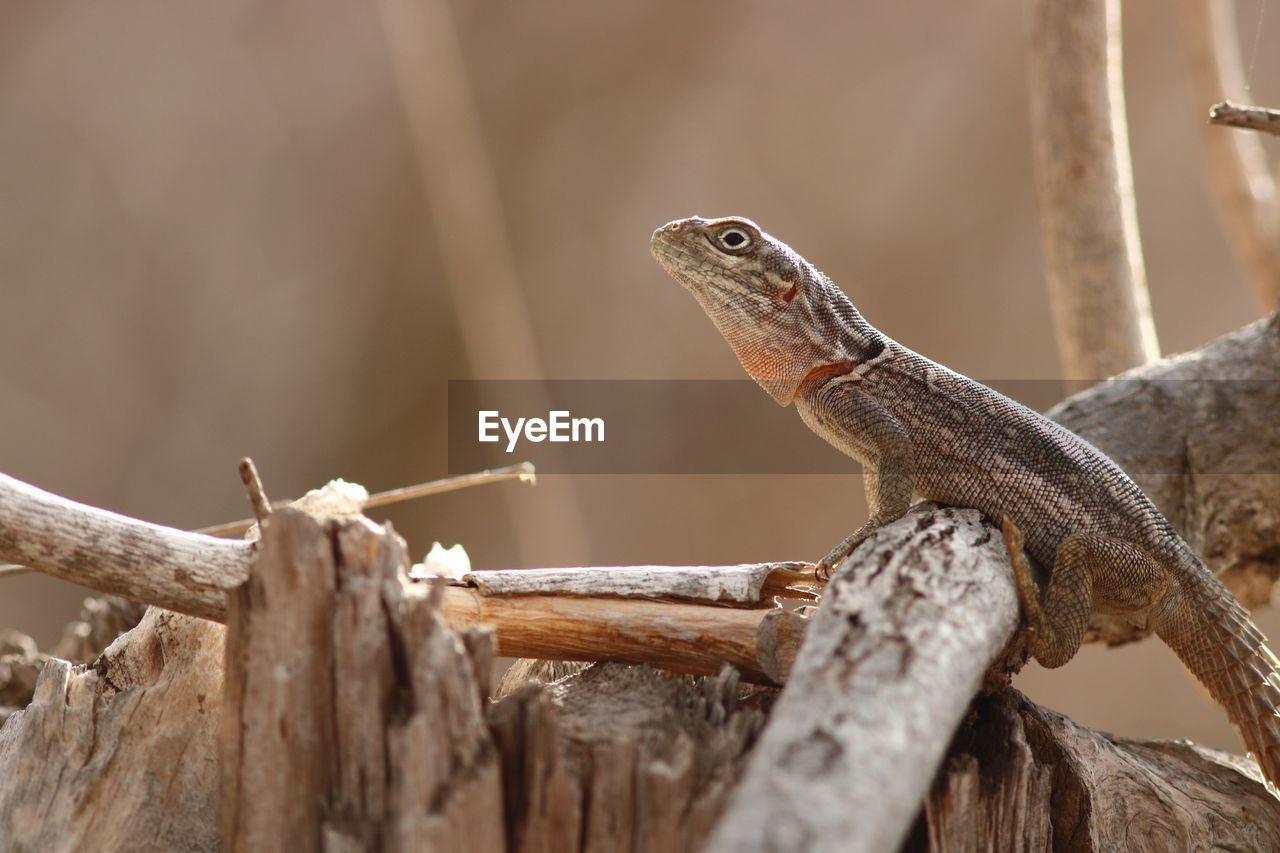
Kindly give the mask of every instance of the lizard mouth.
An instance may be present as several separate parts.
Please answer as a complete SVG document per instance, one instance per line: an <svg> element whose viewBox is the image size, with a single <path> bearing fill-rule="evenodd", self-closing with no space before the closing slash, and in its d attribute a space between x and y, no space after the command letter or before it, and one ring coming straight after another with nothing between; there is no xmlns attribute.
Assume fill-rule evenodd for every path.
<svg viewBox="0 0 1280 853"><path fill-rule="evenodd" d="M734 284L731 279L708 273L699 274L706 264L709 252L701 243L691 239L693 235L675 234L665 228L655 232L651 242L651 253L658 262L660 266L705 306L715 306L743 297L742 289Z"/></svg>
<svg viewBox="0 0 1280 853"><path fill-rule="evenodd" d="M651 242L651 253L663 268L667 272L687 286L690 280L686 271L690 262L700 262L703 258L687 242L664 228L654 232Z"/></svg>

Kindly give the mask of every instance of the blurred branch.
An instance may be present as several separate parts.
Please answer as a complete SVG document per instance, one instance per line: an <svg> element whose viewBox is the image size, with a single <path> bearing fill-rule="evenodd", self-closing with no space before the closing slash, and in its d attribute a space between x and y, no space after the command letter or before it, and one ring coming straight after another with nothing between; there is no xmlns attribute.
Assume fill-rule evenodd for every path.
<svg viewBox="0 0 1280 853"><path fill-rule="evenodd" d="M418 168L418 176L434 222L436 238L471 375L477 378L541 378L545 376L522 288L512 256L502 204L486 151L449 0L379 0L377 5ZM587 536L576 494L566 480L540 491L539 500L513 513L513 523L521 544L552 539L567 562L585 562Z"/></svg>
<svg viewBox="0 0 1280 853"><path fill-rule="evenodd" d="M260 477L255 464L251 458L245 457L239 462L239 471L242 482L245 486L255 519L258 524L262 524L270 514L272 510Z"/></svg>
<svg viewBox="0 0 1280 853"><path fill-rule="evenodd" d="M1206 124L1202 131L1210 187L1228 239L1240 260L1259 309L1269 313L1280 300L1280 211L1275 183L1261 142L1255 135L1228 133ZM1276 113L1233 104L1223 98L1234 97L1248 99L1248 87L1242 61L1233 4L1227 0L1182 0L1180 7L1181 26L1195 103L1215 104L1210 113L1210 123L1265 130Z"/></svg>
<svg viewBox="0 0 1280 853"><path fill-rule="evenodd" d="M1030 96L1034 155L1049 288L1059 352L1067 378L1097 380L1158 358L1159 350L1151 313L1136 217L1122 81L1119 0L1035 0L1030 45Z"/></svg>

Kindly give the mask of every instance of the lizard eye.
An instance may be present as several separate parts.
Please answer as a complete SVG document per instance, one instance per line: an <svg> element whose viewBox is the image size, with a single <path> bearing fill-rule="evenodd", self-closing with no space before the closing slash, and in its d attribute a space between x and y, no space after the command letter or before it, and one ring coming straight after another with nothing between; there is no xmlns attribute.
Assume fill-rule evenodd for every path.
<svg viewBox="0 0 1280 853"><path fill-rule="evenodd" d="M729 253L740 254L749 250L754 242L752 235L746 230L737 226L729 226L719 231L716 235L716 242L718 247Z"/></svg>

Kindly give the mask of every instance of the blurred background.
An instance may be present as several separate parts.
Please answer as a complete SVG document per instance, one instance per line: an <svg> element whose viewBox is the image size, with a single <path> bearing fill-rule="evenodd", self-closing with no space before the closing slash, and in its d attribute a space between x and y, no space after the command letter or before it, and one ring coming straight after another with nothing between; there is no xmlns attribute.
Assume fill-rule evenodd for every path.
<svg viewBox="0 0 1280 853"><path fill-rule="evenodd" d="M380 490L445 476L445 395L448 379L739 379L742 369L692 299L648 257L649 233L683 215L749 215L833 276L877 327L930 357L982 380L1056 379L1058 369L1044 288L1028 131L1025 13L1009 2L805 3L803 15L773 3L421 1L170 4L125 0L110 4L41 3L0 5L0 471L77 500L173 526L194 528L249 515L235 463L254 456L272 498L294 497L337 476ZM536 488L511 483L448 494L372 514L393 521L419 558L434 540L464 544L477 568L816 559L867 515L859 477L835 476L544 476ZM1158 331L1165 353L1194 348L1257 317L1207 194L1200 133L1209 104L1191 101L1176 24L1163 0L1125 2L1125 73L1139 216ZM1189 738L1238 752L1236 737L1163 646L1153 641L1114 651L1089 647L1062 671L1031 666L1015 683L1039 701L1092 727L1127 735ZM37 575L0 579L0 621L51 647L86 591ZM1238 13L1256 101L1280 106L1277 43L1280 15L1260 20L1258 2L1241 2ZM1261 620L1274 637L1280 624L1270 611Z"/></svg>

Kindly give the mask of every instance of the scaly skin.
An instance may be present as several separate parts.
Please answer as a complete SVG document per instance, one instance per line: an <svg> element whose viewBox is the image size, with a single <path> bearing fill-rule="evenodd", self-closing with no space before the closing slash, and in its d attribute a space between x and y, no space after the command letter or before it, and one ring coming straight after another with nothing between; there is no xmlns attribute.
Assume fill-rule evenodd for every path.
<svg viewBox="0 0 1280 853"><path fill-rule="evenodd" d="M1280 663L1244 611L1130 478L1115 463L1079 436L987 387L911 351L869 325L841 290L789 247L744 218L692 218L670 222L654 233L651 248L659 263L696 298L751 375L780 405L794 404L807 425L834 446L864 464L871 519L821 560L820 571L829 571L878 528L905 515L914 495L952 505L977 508L1002 523L1028 625L1030 653L1045 666L1058 667L1075 656L1092 612L1118 614L1152 628L1222 704L1269 781L1280 785ZM1052 567L1047 585L1037 585L1028 556L1036 565Z"/></svg>

